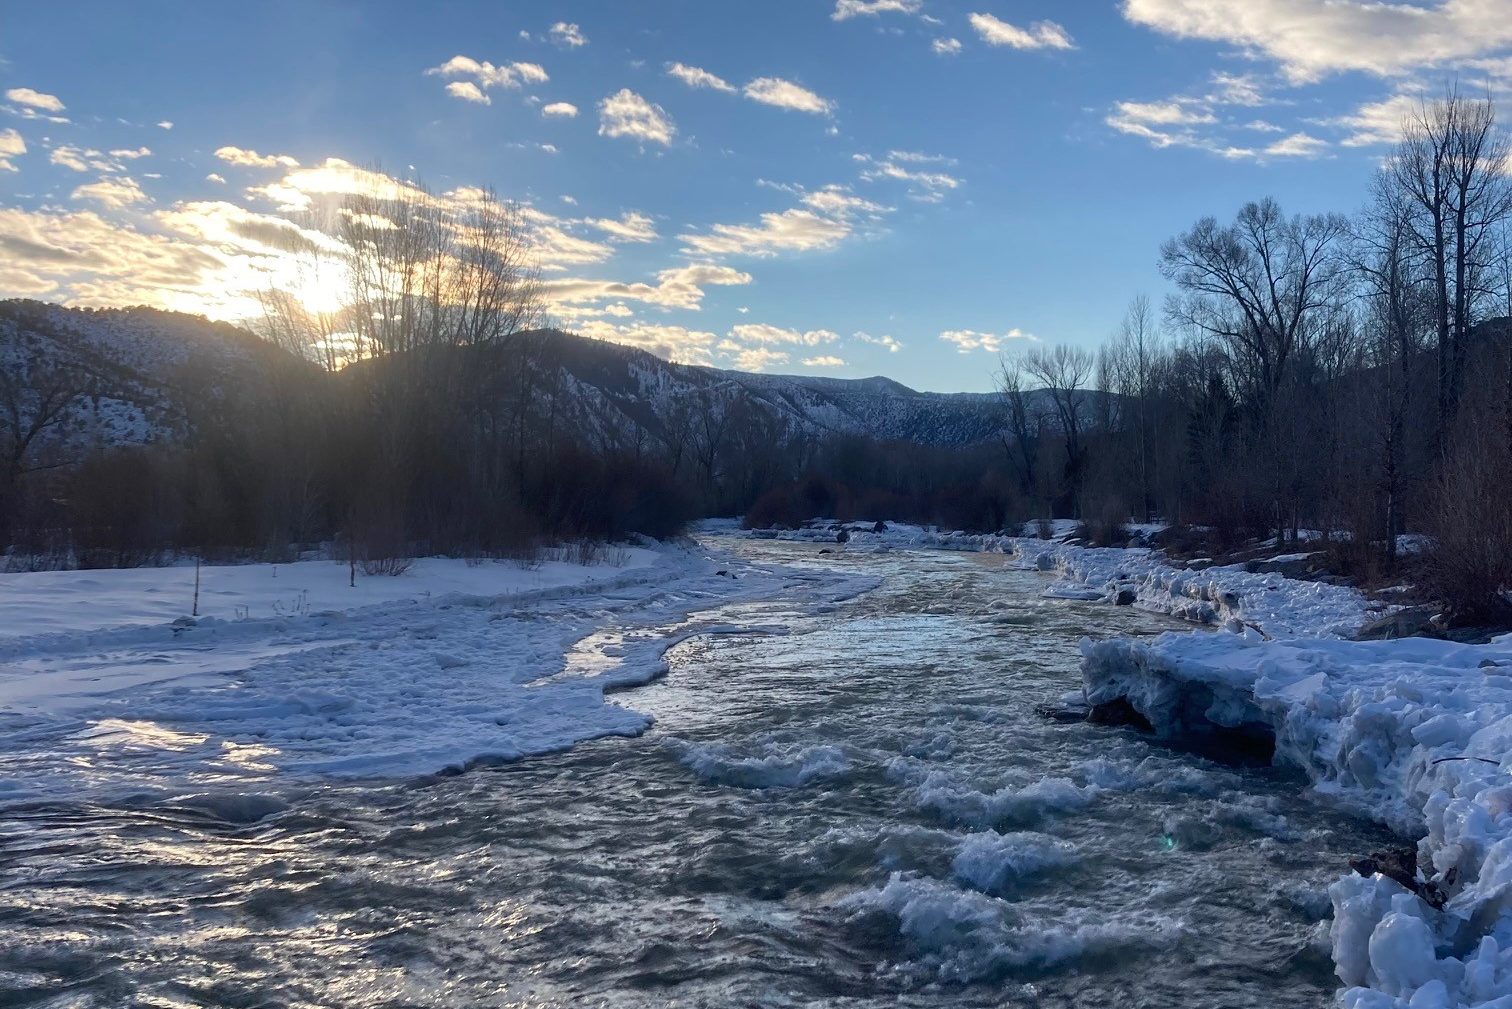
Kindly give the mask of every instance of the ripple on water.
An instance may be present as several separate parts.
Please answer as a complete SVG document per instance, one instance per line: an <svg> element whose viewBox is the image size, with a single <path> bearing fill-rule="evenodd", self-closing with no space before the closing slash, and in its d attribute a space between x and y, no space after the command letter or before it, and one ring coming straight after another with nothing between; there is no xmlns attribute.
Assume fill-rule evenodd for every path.
<svg viewBox="0 0 1512 1009"><path fill-rule="evenodd" d="M592 742L566 753L423 781L344 782L233 796L205 788L101 806L9 807L0 826L0 984L10 1001L41 1005L576 1006L837 1006L1330 1005L1335 985L1318 933L1329 906L1319 895L1349 855L1381 845L1386 835L1311 799L1296 780L1269 769L1225 767L1118 730L1046 723L1034 710L1076 687L1078 636L1147 632L1172 625L1150 613L1041 600L1039 577L960 555L898 552L820 556L803 544L735 543L757 560L823 562L883 576L880 590L815 616L766 605L730 609L721 622L793 632L694 638L667 652L668 677L618 699L657 720L646 737ZM589 643L606 664L627 646L609 630Z"/></svg>

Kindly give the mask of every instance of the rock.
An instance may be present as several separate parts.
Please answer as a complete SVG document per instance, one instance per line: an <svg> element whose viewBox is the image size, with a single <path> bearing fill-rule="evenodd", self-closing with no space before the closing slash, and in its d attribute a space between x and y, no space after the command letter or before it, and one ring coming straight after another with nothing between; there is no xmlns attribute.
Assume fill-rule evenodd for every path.
<svg viewBox="0 0 1512 1009"><path fill-rule="evenodd" d="M1436 636L1438 631L1433 622L1433 613L1426 608L1414 607L1395 611L1368 623L1360 629L1356 636L1359 640L1389 640L1417 636Z"/></svg>
<svg viewBox="0 0 1512 1009"><path fill-rule="evenodd" d="M1113 600L1115 605L1122 606L1132 605L1137 599L1137 594L1136 590L1130 587L1122 587L1117 590Z"/></svg>
<svg viewBox="0 0 1512 1009"><path fill-rule="evenodd" d="M1457 871L1453 868L1446 874L1441 882L1434 881L1422 882L1418 880L1418 868L1416 850L1409 848L1376 851L1367 857L1350 858L1348 862L1350 868L1361 876L1370 877L1377 874L1394 881L1410 892L1414 893L1435 910L1441 910L1448 899L1447 888L1453 886L1457 878Z"/></svg>
<svg viewBox="0 0 1512 1009"><path fill-rule="evenodd" d="M1305 578L1315 567L1313 560L1316 554L1306 554L1304 555L1290 555L1274 558L1249 560L1244 563L1244 569L1251 573L1273 573L1292 578Z"/></svg>
<svg viewBox="0 0 1512 1009"><path fill-rule="evenodd" d="M844 544L850 541L850 531L842 527L836 535L836 543Z"/></svg>
<svg viewBox="0 0 1512 1009"><path fill-rule="evenodd" d="M1119 697L1092 706L1086 716L1086 721L1094 724L1117 727L1125 726L1137 728L1146 732L1153 732L1153 725L1125 698Z"/></svg>
<svg viewBox="0 0 1512 1009"><path fill-rule="evenodd" d="M875 523L871 531L876 534L881 534L887 532L887 526L883 521L879 520L875 522Z"/></svg>
<svg viewBox="0 0 1512 1009"><path fill-rule="evenodd" d="M1042 717L1054 722L1067 723L1083 722L1089 719L1089 711L1083 708L1065 707L1047 704L1036 705L1036 712Z"/></svg>

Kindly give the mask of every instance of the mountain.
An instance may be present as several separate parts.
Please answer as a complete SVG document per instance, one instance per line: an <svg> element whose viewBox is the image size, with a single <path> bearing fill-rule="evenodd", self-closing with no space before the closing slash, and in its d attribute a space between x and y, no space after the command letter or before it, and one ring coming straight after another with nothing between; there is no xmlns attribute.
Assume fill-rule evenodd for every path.
<svg viewBox="0 0 1512 1009"><path fill-rule="evenodd" d="M672 363L635 348L548 330L524 334L537 340L539 366L550 371L565 394L563 414L586 435L599 440L622 439L635 430L659 438L699 401L719 403L724 410L757 411L778 431L812 436L857 435L943 447L964 447L992 440L1000 425L1001 399L994 394L918 392L883 376L860 379L758 374ZM0 301L0 363L29 385L61 373L88 375L88 395L80 399L62 426L70 439L107 444L137 444L175 438L184 432L198 397L257 387L277 369L302 367L292 357L248 331L197 317L147 308L76 309L23 300Z"/></svg>

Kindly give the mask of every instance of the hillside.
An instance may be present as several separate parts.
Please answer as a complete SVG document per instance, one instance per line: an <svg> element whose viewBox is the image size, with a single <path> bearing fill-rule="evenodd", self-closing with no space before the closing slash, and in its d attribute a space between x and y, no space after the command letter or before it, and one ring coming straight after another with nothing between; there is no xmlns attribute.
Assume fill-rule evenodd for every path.
<svg viewBox="0 0 1512 1009"><path fill-rule="evenodd" d="M993 439L999 424L999 399L993 394L920 393L884 376L860 379L758 374L668 362L642 350L553 331L536 332L542 351L537 358L567 393L564 412L572 424L595 440L622 439L629 430L659 437L699 400L717 400L727 410L759 412L779 431L815 436L856 435L942 447L968 446ZM275 368L300 366L281 351L245 330L193 316L150 309L82 310L19 300L0 302L0 360L22 377L66 369L88 374L91 394L63 426L70 439L128 445L173 438L184 430L198 398L230 388L255 389Z"/></svg>

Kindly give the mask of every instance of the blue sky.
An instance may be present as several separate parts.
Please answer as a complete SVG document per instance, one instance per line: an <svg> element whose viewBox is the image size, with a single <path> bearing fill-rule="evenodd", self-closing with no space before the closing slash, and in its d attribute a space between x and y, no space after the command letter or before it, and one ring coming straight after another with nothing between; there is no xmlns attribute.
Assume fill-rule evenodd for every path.
<svg viewBox="0 0 1512 1009"><path fill-rule="evenodd" d="M1204 214L1230 215L1246 200L1272 194L1292 211L1355 209L1404 109L1451 78L1502 94L1512 83L1512 0L1398 4L1312 0L1128 0L1118 3L987 0L771 0L767 2L305 3L4 4L0 27L0 293L93 305L147 303L233 318L248 311L247 292L279 276L276 252L257 242L255 225L297 217L301 199L339 187L418 177L440 193L487 185L527 206L555 318L567 328L704 364L843 376L888 375L920 389L987 389L998 353L1033 340L1093 345L1111 334L1132 295L1164 291L1155 266L1158 243Z"/></svg>

